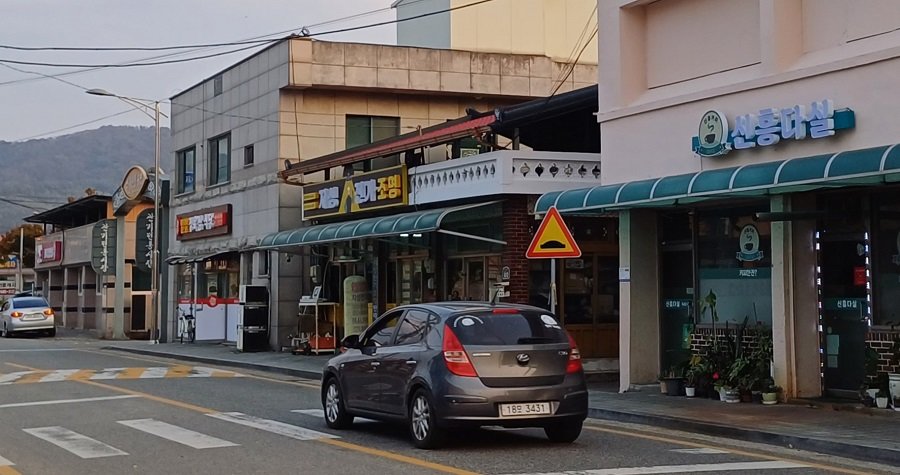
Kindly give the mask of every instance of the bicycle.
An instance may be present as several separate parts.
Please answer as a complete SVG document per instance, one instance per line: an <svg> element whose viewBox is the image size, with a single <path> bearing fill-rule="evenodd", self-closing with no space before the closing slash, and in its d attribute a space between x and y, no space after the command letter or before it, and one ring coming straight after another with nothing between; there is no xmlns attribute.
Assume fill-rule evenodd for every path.
<svg viewBox="0 0 900 475"><path fill-rule="evenodd" d="M178 310L180 314L178 321L178 335L181 343L183 344L186 336L189 343L194 343L196 335L196 321L194 316L190 313L188 313L180 308Z"/></svg>

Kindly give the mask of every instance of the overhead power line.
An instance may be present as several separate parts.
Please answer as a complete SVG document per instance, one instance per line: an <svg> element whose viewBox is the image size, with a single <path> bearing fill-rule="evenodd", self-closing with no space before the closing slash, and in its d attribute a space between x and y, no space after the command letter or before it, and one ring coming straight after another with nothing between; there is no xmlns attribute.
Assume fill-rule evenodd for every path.
<svg viewBox="0 0 900 475"><path fill-rule="evenodd" d="M91 124L129 113L136 109L129 108L129 109L113 114L112 114L95 119L70 126L45 132L17 140L19 141L25 141L70 130L82 126Z"/></svg>
<svg viewBox="0 0 900 475"><path fill-rule="evenodd" d="M6 59L0 59L0 63L4 63L24 65L51 67L84 68L122 68L152 66L180 63L206 59L235 53L262 46L259 44L253 44L253 45L235 49L228 51L209 54L187 58L158 61L125 63L101 64L54 63L44 62L25 61ZM267 40L267 43L273 43L281 40Z"/></svg>
<svg viewBox="0 0 900 475"><path fill-rule="evenodd" d="M273 43L284 40L283 38L255 42L251 45L225 52L173 60L108 64L87 64L26 61L0 58L0 63L50 67L89 68L121 68L151 66L187 62L210 58L234 53L261 46L267 43ZM487 3L495 0L481 0L476 2L405 18L385 21L315 33L308 32L308 27L300 28L303 37L316 37L371 28L410 21L472 7ZM231 44L244 44L248 42L233 42L204 45L186 45L174 47L157 48L160 49L197 48L223 46Z"/></svg>

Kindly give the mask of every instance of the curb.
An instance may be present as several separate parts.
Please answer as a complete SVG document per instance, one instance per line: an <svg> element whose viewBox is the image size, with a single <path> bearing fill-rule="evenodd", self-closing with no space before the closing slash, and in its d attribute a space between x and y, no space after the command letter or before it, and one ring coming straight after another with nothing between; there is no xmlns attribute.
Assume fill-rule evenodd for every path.
<svg viewBox="0 0 900 475"><path fill-rule="evenodd" d="M795 436L735 427L674 417L612 410L589 407L588 416L594 418L615 421L649 425L697 433L785 447L856 459L893 465L900 465L900 451L831 441L799 436Z"/></svg>
<svg viewBox="0 0 900 475"><path fill-rule="evenodd" d="M158 352L136 348L132 348L111 346L106 346L101 349L165 358L185 360L221 366L234 367L262 371L271 372L310 379L320 380L322 376L322 372L280 367L263 364L226 360L190 355L186 355Z"/></svg>

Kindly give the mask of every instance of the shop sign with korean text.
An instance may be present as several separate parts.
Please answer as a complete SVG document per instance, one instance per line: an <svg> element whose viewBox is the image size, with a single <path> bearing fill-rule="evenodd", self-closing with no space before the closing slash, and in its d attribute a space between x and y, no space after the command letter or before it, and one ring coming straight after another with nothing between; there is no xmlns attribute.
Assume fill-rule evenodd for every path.
<svg viewBox="0 0 900 475"><path fill-rule="evenodd" d="M855 112L847 108L835 110L833 100L826 99L821 101L813 101L809 105L799 104L786 107L761 108L757 113L747 113L735 117L733 127L729 127L729 121L725 114L716 110L710 110L702 115L699 125L698 136L692 137L692 150L701 157L713 157L726 155L733 150L738 150L771 146L785 140L819 139L833 136L839 130L855 128Z"/></svg>
<svg viewBox="0 0 900 475"><path fill-rule="evenodd" d="M210 208L190 213L178 215L176 219L176 240L183 241L231 234L232 220L232 215L231 204L226 204L214 208Z"/></svg>
<svg viewBox="0 0 900 475"><path fill-rule="evenodd" d="M137 268L146 272L150 272L152 265L153 237L155 213L152 207L139 212L136 222L135 256Z"/></svg>
<svg viewBox="0 0 900 475"><path fill-rule="evenodd" d="M105 275L114 275L116 268L116 251L117 231L115 219L105 219L95 223L92 230L91 268L98 274Z"/></svg>
<svg viewBox="0 0 900 475"><path fill-rule="evenodd" d="M391 207L408 205L407 169L402 165L330 181L304 186L303 205L303 219L308 220L323 217L354 213Z"/></svg>

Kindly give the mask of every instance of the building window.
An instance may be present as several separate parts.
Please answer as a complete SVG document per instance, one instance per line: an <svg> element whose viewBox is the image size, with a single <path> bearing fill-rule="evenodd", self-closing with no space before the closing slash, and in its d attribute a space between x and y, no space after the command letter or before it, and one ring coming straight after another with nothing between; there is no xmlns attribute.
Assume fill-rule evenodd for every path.
<svg viewBox="0 0 900 475"><path fill-rule="evenodd" d="M195 181L196 149L192 147L178 152L177 153L176 161L177 173L176 194L191 193L195 191Z"/></svg>
<svg viewBox="0 0 900 475"><path fill-rule="evenodd" d="M400 121L397 117L363 116L347 115L346 120L346 145L347 149L372 143L399 135L400 129ZM382 157L354 164L354 171L368 171L399 165L399 154L388 157Z"/></svg>
<svg viewBox="0 0 900 475"><path fill-rule="evenodd" d="M256 251L257 267L257 275L261 277L269 275L269 256L268 251Z"/></svg>
<svg viewBox="0 0 900 475"><path fill-rule="evenodd" d="M254 145L249 145L244 148L244 167L249 167L254 165Z"/></svg>
<svg viewBox="0 0 900 475"><path fill-rule="evenodd" d="M230 135L224 135L209 141L209 185L212 186L227 183L230 178Z"/></svg>
<svg viewBox="0 0 900 475"><path fill-rule="evenodd" d="M223 92L223 75L219 75L215 77L213 81L214 95L215 96L221 95Z"/></svg>

